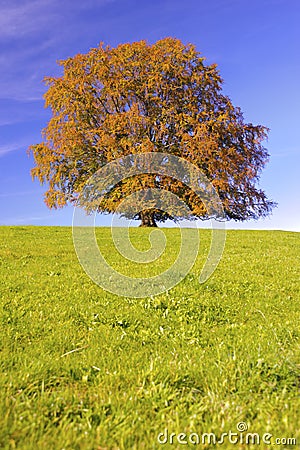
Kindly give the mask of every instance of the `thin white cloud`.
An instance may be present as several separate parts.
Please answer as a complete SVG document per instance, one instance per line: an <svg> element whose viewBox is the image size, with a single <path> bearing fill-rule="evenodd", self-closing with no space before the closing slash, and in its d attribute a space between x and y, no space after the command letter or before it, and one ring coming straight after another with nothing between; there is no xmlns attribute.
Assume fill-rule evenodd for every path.
<svg viewBox="0 0 300 450"><path fill-rule="evenodd" d="M21 141L20 142L8 143L9 144L0 145L0 158L6 154L11 152L19 150L23 150L27 148L29 144L27 143L29 142Z"/></svg>
<svg viewBox="0 0 300 450"><path fill-rule="evenodd" d="M12 99L0 99L0 135L4 136L3 135L3 128L1 131L1 127L8 127L20 123L28 121L43 120L43 119L48 120L48 113L45 111L41 111L44 102L41 96L37 101L19 101L20 100L15 101Z"/></svg>
<svg viewBox="0 0 300 450"><path fill-rule="evenodd" d="M20 2L20 0L11 0L9 3L0 1L1 12L0 19L0 39L3 38L21 37L27 34L38 32L41 30L52 29L55 22L66 23L66 16L65 11L68 10L72 13L93 7L99 7L113 1L114 0L100 0L96 1L88 0L82 1L66 0L62 2L58 0L27 0ZM56 33L58 29L52 30ZM59 32L63 31L60 27Z"/></svg>
<svg viewBox="0 0 300 450"><path fill-rule="evenodd" d="M56 75L61 72L56 63L57 59L67 57L70 47L74 39L78 38L78 22L84 10L97 10L106 4L115 0L94 0L78 1L66 0L62 2L58 0L29 0L25 1L15 0L6 1L0 0L0 41L3 49L0 56L0 98L33 101L40 99L45 91L45 87L42 81L45 75Z"/></svg>
<svg viewBox="0 0 300 450"><path fill-rule="evenodd" d="M45 75L52 71L56 61L55 53L56 51L56 39L52 38L44 40L33 45L24 46L23 48L15 48L12 52L8 45L6 51L1 52L0 59L0 65L2 73L0 80L0 97L3 99L8 99L26 101L32 101L41 100L45 89L42 81Z"/></svg>
<svg viewBox="0 0 300 450"><path fill-rule="evenodd" d="M55 14L53 12L53 5L57 4L57 2L52 0L33 0L21 3L12 1L8 4L7 2L4 6L1 6L0 27L0 38L20 37L25 34L37 31L55 18Z"/></svg>
<svg viewBox="0 0 300 450"><path fill-rule="evenodd" d="M34 222L42 220L48 219L53 216L50 214L47 215L33 216L24 217L20 218L14 218L16 217L6 219L1 222L0 220L0 224L4 225L8 225L15 224L13 225L22 224L31 224L31 222Z"/></svg>
<svg viewBox="0 0 300 450"><path fill-rule="evenodd" d="M15 192L11 192L1 193L0 191L0 198L5 198L14 197L25 196L34 194L38 193L37 192L36 188L35 190L25 191Z"/></svg>
<svg viewBox="0 0 300 450"><path fill-rule="evenodd" d="M271 158L276 157L274 158L279 157L277 158L283 157L296 156L300 156L300 149L289 149L291 150L286 149L288 150L277 152L271 153L270 156Z"/></svg>

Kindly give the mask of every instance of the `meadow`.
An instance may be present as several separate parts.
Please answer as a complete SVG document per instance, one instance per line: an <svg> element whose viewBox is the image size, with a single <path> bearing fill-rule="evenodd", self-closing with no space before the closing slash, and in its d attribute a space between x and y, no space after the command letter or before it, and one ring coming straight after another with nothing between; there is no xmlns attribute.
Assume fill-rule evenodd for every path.
<svg viewBox="0 0 300 450"><path fill-rule="evenodd" d="M138 299L122 297L106 292L89 279L78 262L73 245L71 227L0 227L0 346L1 350L0 395L0 449L67 450L217 448L224 449L281 448L297 448L300 443L299 427L300 421L300 330L299 277L300 234L280 231L227 231L227 241L223 257L213 276L203 285L197 281L210 240L210 230L200 230L202 249L194 267L182 282L169 291L157 296ZM97 236L111 262L124 271L140 277L139 269L119 262L110 242L108 228L98 228ZM197 446L197 438L212 432L220 442L223 433L237 433L238 443L229 442L227 435L223 442L209 443L210 436ZM148 229L132 229L132 238L141 249L147 240ZM178 233L173 229L165 229L172 254L178 243ZM259 434L260 446L245 442L246 432ZM164 258L157 270L173 258ZM267 432L270 444L261 441Z"/></svg>

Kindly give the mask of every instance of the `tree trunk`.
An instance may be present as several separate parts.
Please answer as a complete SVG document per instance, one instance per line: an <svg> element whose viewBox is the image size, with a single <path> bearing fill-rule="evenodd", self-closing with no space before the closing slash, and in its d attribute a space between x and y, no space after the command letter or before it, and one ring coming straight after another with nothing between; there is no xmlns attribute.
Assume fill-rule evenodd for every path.
<svg viewBox="0 0 300 450"><path fill-rule="evenodd" d="M140 225L140 227L157 227L157 225L154 218L154 211L148 210L141 211L140 218L142 222Z"/></svg>

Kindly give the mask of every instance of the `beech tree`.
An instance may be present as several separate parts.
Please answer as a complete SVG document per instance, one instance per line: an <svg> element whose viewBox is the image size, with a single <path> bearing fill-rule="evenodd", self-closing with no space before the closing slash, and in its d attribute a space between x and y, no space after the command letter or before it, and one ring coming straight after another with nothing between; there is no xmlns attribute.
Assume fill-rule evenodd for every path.
<svg viewBox="0 0 300 450"><path fill-rule="evenodd" d="M46 106L52 109L52 117L43 132L43 142L30 147L36 162L31 175L49 187L44 196L47 206L51 208L62 207L68 203L75 203L86 182L97 170L115 159L142 152L163 152L181 157L196 165L212 183L222 202L226 218L241 221L268 215L274 205L257 185L261 171L268 160L268 153L262 144L269 130L264 126L245 122L240 108L234 106L228 96L222 93L222 80L215 64L209 65L192 44L184 45L179 39L165 38L151 45L144 41L122 44L114 48L101 44L87 52L59 62L64 71L61 77L45 77L48 89L45 95ZM201 199L181 181L151 174L144 174L130 179L125 179L112 189L95 208L98 212L111 213L115 211L123 197L142 188L153 188L164 189L178 195L192 211L193 218L207 219L208 213ZM156 226L156 222L179 218L158 209L148 208L136 214L131 218L141 220L143 226Z"/></svg>

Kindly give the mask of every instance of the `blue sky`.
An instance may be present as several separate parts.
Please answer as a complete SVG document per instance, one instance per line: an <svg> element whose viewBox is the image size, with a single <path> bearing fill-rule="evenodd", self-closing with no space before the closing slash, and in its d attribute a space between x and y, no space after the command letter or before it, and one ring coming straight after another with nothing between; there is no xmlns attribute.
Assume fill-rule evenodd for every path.
<svg viewBox="0 0 300 450"><path fill-rule="evenodd" d="M30 171L34 161L26 153L27 146L41 141L41 131L50 117L50 112L44 108L43 96L45 89L42 80L45 75L60 75L61 69L55 62L97 46L101 40L112 46L122 43L146 39L151 43L166 36L177 37L185 43L193 43L206 58L208 63L216 62L224 80L223 92L229 96L235 105L241 107L246 121L267 126L271 129L266 145L271 156L270 161L261 177L260 186L279 205L270 218L242 223L229 223L228 227L243 228L300 230L300 128L299 119L300 91L299 87L300 73L299 45L300 41L300 2L296 0L151 0L63 0L0 0L0 184L0 224L71 225L73 210L72 206L58 211L47 209L43 202L44 187L31 180ZM109 225L108 216L99 217L98 224Z"/></svg>

